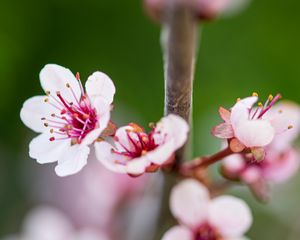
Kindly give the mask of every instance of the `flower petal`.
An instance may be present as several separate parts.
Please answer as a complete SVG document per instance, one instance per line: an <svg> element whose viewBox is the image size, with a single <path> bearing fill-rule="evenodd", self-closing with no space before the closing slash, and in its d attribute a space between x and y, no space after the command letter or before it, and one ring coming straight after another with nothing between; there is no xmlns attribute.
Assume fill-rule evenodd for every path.
<svg viewBox="0 0 300 240"><path fill-rule="evenodd" d="M95 145L95 150L97 159L109 170L119 173L126 173L126 169L125 165L126 164L122 165L116 161L118 157L117 155L112 153L113 147L109 143L105 142L97 142L93 145Z"/></svg>
<svg viewBox="0 0 300 240"><path fill-rule="evenodd" d="M234 129L235 135L241 143L242 143L247 147L262 147L268 145L273 140L275 133L274 129L268 121L264 120L250 120L248 121L244 121L239 123Z"/></svg>
<svg viewBox="0 0 300 240"><path fill-rule="evenodd" d="M45 100L46 96L37 96L30 98L25 101L21 110L20 115L21 119L26 126L36 132L42 132L46 130L44 123L41 119L45 117L49 117L51 113L53 113L54 108L49 104L45 103L44 99Z"/></svg>
<svg viewBox="0 0 300 240"><path fill-rule="evenodd" d="M248 97L243 99L239 101L232 107L230 121L232 124L234 131L235 129L235 127L239 122L247 120L249 115L249 110L258 99L256 96L251 96L253 97Z"/></svg>
<svg viewBox="0 0 300 240"><path fill-rule="evenodd" d="M70 141L68 140L51 141L49 140L51 136L50 134L46 133L42 133L31 141L29 145L29 153L30 157L36 159L38 163L42 164L54 162L58 160L66 149L70 146Z"/></svg>
<svg viewBox="0 0 300 240"><path fill-rule="evenodd" d="M231 237L241 237L250 227L252 223L252 217L250 209L246 203L240 199L230 196L221 196L213 199L209 207L209 223L216 227L221 234L226 238Z"/></svg>
<svg viewBox="0 0 300 240"><path fill-rule="evenodd" d="M155 149L147 153L145 156L149 161L150 162L160 165L161 165L168 161L175 151L176 150L174 147L174 143L173 139L169 141L160 146L159 146Z"/></svg>
<svg viewBox="0 0 300 240"><path fill-rule="evenodd" d="M155 131L158 132L162 135L166 134L169 138L173 138L174 140L174 146L175 150L176 150L182 146L186 142L188 135L189 127L186 121L182 118L181 117L174 114L169 114L169 115L161 119L157 124Z"/></svg>
<svg viewBox="0 0 300 240"><path fill-rule="evenodd" d="M223 139L227 139L232 138L234 137L234 133L232 127L230 123L222 123L216 126L212 129L212 134L216 137Z"/></svg>
<svg viewBox="0 0 300 240"><path fill-rule="evenodd" d="M63 240L68 239L69 234L73 231L71 224L68 218L62 213L56 209L51 207L45 206L40 206L29 213L26 217L23 227L23 231L26 239L31 240Z"/></svg>
<svg viewBox="0 0 300 240"><path fill-rule="evenodd" d="M206 220L208 214L209 198L209 194L207 189L201 184L197 181L192 179L188 179L183 181L174 187L171 192L170 201L170 207L173 214L179 221L191 227L197 227Z"/></svg>
<svg viewBox="0 0 300 240"><path fill-rule="evenodd" d="M268 155L268 151L267 153L267 158L265 159L266 163L266 167L263 170L263 174L266 180L272 182L276 183L280 183L285 181L292 177L299 169L300 161L299 153L295 150L291 148L280 154L273 155L271 151Z"/></svg>
<svg viewBox="0 0 300 240"><path fill-rule="evenodd" d="M58 161L58 165L55 167L55 171L58 176L66 176L74 174L78 172L86 165L88 156L90 151L90 148L86 146L77 144L70 147L66 149L63 154Z"/></svg>
<svg viewBox="0 0 300 240"><path fill-rule="evenodd" d="M102 233L93 229L85 229L81 230L75 234L74 238L70 239L71 240L108 240L108 237Z"/></svg>
<svg viewBox="0 0 300 240"><path fill-rule="evenodd" d="M245 166L246 164L244 160L240 154L233 154L225 158L224 159L222 163L222 164L225 168L227 172L228 171L231 173L237 173L242 170Z"/></svg>
<svg viewBox="0 0 300 240"><path fill-rule="evenodd" d="M104 99L108 102L106 103L111 104L113 101L114 95L116 91L113 81L106 74L102 72L96 72L89 76L89 77L85 85L86 90L88 95L92 101L96 98L99 97L105 98Z"/></svg>
<svg viewBox="0 0 300 240"><path fill-rule="evenodd" d="M54 96L58 90L59 92L60 90L61 95L65 98L70 102L74 102L75 100L71 90L65 85L69 84L73 91L78 101L81 95L81 91L80 86L78 81L70 70L64 67L54 64L48 64L41 70L40 75L40 79L41 85L45 92L46 91L50 91Z"/></svg>
<svg viewBox="0 0 300 240"><path fill-rule="evenodd" d="M126 172L133 175L138 175L143 174L148 166L150 166L151 162L148 160L146 156L142 156L138 158L135 158L127 162L126 167Z"/></svg>
<svg viewBox="0 0 300 240"><path fill-rule="evenodd" d="M192 240L194 239L193 232L187 228L183 226L175 226L170 229L163 235L162 240Z"/></svg>

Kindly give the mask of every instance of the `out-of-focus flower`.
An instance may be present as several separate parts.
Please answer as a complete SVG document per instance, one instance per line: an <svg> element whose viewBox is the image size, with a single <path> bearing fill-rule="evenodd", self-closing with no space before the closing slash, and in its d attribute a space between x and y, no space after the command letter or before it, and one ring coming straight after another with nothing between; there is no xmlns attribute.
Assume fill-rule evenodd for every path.
<svg viewBox="0 0 300 240"><path fill-rule="evenodd" d="M249 208L244 201L232 196L222 196L210 199L208 191L205 187L196 180L189 179L183 181L176 186L174 188L171 193L170 206L172 213L181 224L172 228L165 233L162 240L216 240L220 239L229 240L240 240L244 239L243 235L250 227L252 223L252 216Z"/></svg>
<svg viewBox="0 0 300 240"><path fill-rule="evenodd" d="M150 133L146 133L143 128L133 123L126 126L122 127L117 130L112 144L105 142L97 142L95 145L96 151L96 155L99 161L110 170L119 173L126 173L130 175L140 175L146 172L152 172L157 170L161 166L173 162L175 151L181 147L186 142L188 130L189 129L188 124L181 117L171 114L159 121Z"/></svg>
<svg viewBox="0 0 300 240"><path fill-rule="evenodd" d="M75 226L81 228L90 227L100 229L105 229L106 233L116 232L117 223L116 218L121 218L121 210L125 207L128 202L134 202L140 199L148 181L148 177L144 176L138 179L134 179L126 175L121 175L110 171L103 167L92 155L88 165L78 174L65 178L57 178L50 169L45 168L43 171L38 171L38 177L39 181L36 184L33 198L40 202L46 202L63 210L72 220Z"/></svg>
<svg viewBox="0 0 300 240"><path fill-rule="evenodd" d="M21 234L9 237L3 239L26 240L108 240L108 237L103 233L95 229L87 228L78 230L73 227L71 222L62 212L55 208L48 206L41 206L32 210L26 217L23 223L23 230Z"/></svg>
<svg viewBox="0 0 300 240"><path fill-rule="evenodd" d="M251 151L253 158L259 161L263 160L265 156L265 147L273 141L275 137L292 128L293 128L292 121L288 119L288 114L283 110L275 113L272 108L275 103L280 97L280 94L273 97L271 94L265 104L259 102L257 107L254 107L255 102L257 102L258 98L255 92L252 97L249 97L242 100L238 99L237 103L232 107L231 111L221 108L219 109L220 115L224 122L213 128L212 133L215 136L222 139L228 139L230 148L234 152L242 152L245 148ZM286 114L286 116L281 116Z"/></svg>
<svg viewBox="0 0 300 240"><path fill-rule="evenodd" d="M114 84L108 76L100 72L93 73L88 79L85 85L86 93L83 88L79 78L79 73L75 77L69 69L53 64L48 64L41 70L40 75L41 85L47 96L36 96L29 99L25 102L21 110L20 116L25 125L35 131L42 134L32 140L29 146L29 155L41 164L55 162L59 162L54 171L60 176L64 176L77 173L86 165L87 160L90 150L90 146L108 126L110 118L110 108L115 92Z"/></svg>
<svg viewBox="0 0 300 240"><path fill-rule="evenodd" d="M203 20L210 20L214 19L220 15L228 16L232 15L241 11L249 4L250 0L177 0L177 4L183 4L189 7L194 11L196 16ZM162 19L168 3L168 0L144 0L145 9L151 18L156 21L161 21Z"/></svg>
<svg viewBox="0 0 300 240"><path fill-rule="evenodd" d="M222 164L222 171L226 178L240 180L255 188L254 190L258 191L257 187L262 187L262 184L273 183L280 183L286 181L296 173L299 168L300 162L299 154L292 146L293 141L298 137L300 130L300 109L298 105L290 102L282 102L272 108L268 114L271 120L272 125L277 127L278 133L270 144L265 149L265 159L260 162L253 161L252 157L247 154L234 154L225 158ZM288 124L294 127L287 131L286 130L285 126Z"/></svg>

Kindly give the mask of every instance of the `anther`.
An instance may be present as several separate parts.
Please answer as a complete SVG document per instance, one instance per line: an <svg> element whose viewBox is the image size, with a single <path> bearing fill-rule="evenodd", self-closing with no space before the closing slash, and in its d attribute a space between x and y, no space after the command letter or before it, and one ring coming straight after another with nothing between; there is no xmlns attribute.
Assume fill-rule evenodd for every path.
<svg viewBox="0 0 300 240"><path fill-rule="evenodd" d="M48 98L45 98L44 101L45 102L47 103L49 100Z"/></svg>
<svg viewBox="0 0 300 240"><path fill-rule="evenodd" d="M292 129L293 127L293 125L289 125L288 128L288 129Z"/></svg>
<svg viewBox="0 0 300 240"><path fill-rule="evenodd" d="M268 98L270 102L271 101L272 101L274 97L273 96L271 93Z"/></svg>
<svg viewBox="0 0 300 240"><path fill-rule="evenodd" d="M66 83L66 87L69 88L70 88L70 84L68 83Z"/></svg>
<svg viewBox="0 0 300 240"><path fill-rule="evenodd" d="M51 93L50 92L50 91L47 91L45 92L48 97Z"/></svg>
<svg viewBox="0 0 300 240"><path fill-rule="evenodd" d="M79 82L80 78L80 75L78 71L76 74L76 78Z"/></svg>
<svg viewBox="0 0 300 240"><path fill-rule="evenodd" d="M253 96L258 97L258 93L257 92L253 92L252 95Z"/></svg>
<svg viewBox="0 0 300 240"><path fill-rule="evenodd" d="M151 128L155 128L156 124L154 122L150 122L148 126Z"/></svg>
<svg viewBox="0 0 300 240"><path fill-rule="evenodd" d="M50 129L50 133L53 134L54 130L55 129Z"/></svg>
<svg viewBox="0 0 300 240"><path fill-rule="evenodd" d="M236 102L238 102L242 99L240 98L238 98L237 97Z"/></svg>
<svg viewBox="0 0 300 240"><path fill-rule="evenodd" d="M263 105L260 101L258 104L259 107L262 107Z"/></svg>
<svg viewBox="0 0 300 240"><path fill-rule="evenodd" d="M44 126L47 127L49 126L48 123L44 123Z"/></svg>
<svg viewBox="0 0 300 240"><path fill-rule="evenodd" d="M280 109L279 111L278 109L278 113L282 114L280 113L284 112Z"/></svg>
<svg viewBox="0 0 300 240"><path fill-rule="evenodd" d="M43 121L47 119L44 117L40 119Z"/></svg>
<svg viewBox="0 0 300 240"><path fill-rule="evenodd" d="M53 112L51 115L52 117L56 117L56 116Z"/></svg>
<svg viewBox="0 0 300 240"><path fill-rule="evenodd" d="M52 137L48 140L53 141L55 140L55 137Z"/></svg>

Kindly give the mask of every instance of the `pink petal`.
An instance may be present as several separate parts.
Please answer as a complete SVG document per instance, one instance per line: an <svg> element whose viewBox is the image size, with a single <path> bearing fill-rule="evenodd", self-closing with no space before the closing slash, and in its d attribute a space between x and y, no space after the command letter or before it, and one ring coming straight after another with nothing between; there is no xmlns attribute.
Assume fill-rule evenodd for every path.
<svg viewBox="0 0 300 240"><path fill-rule="evenodd" d="M109 240L109 238L103 233L93 229L91 229L85 228L87 229L83 229L78 232L74 234L73 238L69 240Z"/></svg>
<svg viewBox="0 0 300 240"><path fill-rule="evenodd" d="M132 175L139 175L144 173L146 169L151 163L147 158L146 156L141 156L141 157L133 159L127 162L126 167L125 165L126 171L126 172Z"/></svg>
<svg viewBox="0 0 300 240"><path fill-rule="evenodd" d="M226 122L230 122L231 112L228 110L222 107L220 107L219 110L220 117Z"/></svg>
<svg viewBox="0 0 300 240"><path fill-rule="evenodd" d="M221 196L213 199L209 207L209 223L216 227L225 238L234 237L239 237L243 236L245 232L249 229L252 223L252 215L250 209L244 201L235 197L229 196Z"/></svg>
<svg viewBox="0 0 300 240"><path fill-rule="evenodd" d="M112 81L105 73L100 72L96 72L89 76L89 77L85 85L87 93L91 100L92 100L98 97L101 97L106 100L109 105L113 102L114 95L116 91L115 87Z"/></svg>
<svg viewBox="0 0 300 240"><path fill-rule="evenodd" d="M197 181L192 179L188 179L183 181L174 187L171 193L170 200L170 208L174 216L181 222L193 228L198 226L206 220L208 214L209 198L209 194L207 189L201 184Z"/></svg>
<svg viewBox="0 0 300 240"><path fill-rule="evenodd" d="M213 128L212 133L215 137L221 138L224 139L228 139L234 137L234 133L232 127L230 123L222 123Z"/></svg>
<svg viewBox="0 0 300 240"><path fill-rule="evenodd" d="M246 165L244 160L241 156L240 154L234 154L225 158L222 163L226 170L232 173L237 173L242 170L245 166Z"/></svg>
<svg viewBox="0 0 300 240"><path fill-rule="evenodd" d="M36 159L38 163L42 164L49 163L57 161L62 155L67 148L71 145L70 140L55 141L51 141L49 140L52 135L51 135L47 133L42 133L31 141L29 145L29 154L31 158Z"/></svg>
<svg viewBox="0 0 300 240"><path fill-rule="evenodd" d="M84 146L78 144L70 147L66 149L63 154L58 161L58 165L55 167L55 171L57 175L62 177L65 176L71 175L77 173L86 165L88 156L90 151L90 147Z"/></svg>
<svg viewBox="0 0 300 240"><path fill-rule="evenodd" d="M41 70L40 75L40 79L41 85L45 92L49 91L55 96L57 91L60 91L61 95L65 98L70 102L74 102L75 100L70 89L66 87L66 84L69 84L74 92L77 99L79 99L81 95L80 85L79 84L77 80L73 74L70 70L61 66L54 64L48 64Z"/></svg>
<svg viewBox="0 0 300 240"><path fill-rule="evenodd" d="M267 158L265 159L266 163L267 163L265 168L263 169L263 173L266 180L272 182L276 183L280 183L285 181L292 177L299 170L300 160L299 155L297 151L291 148L283 153L274 155L267 152Z"/></svg>
<svg viewBox="0 0 300 240"><path fill-rule="evenodd" d="M49 104L45 102L46 96L37 96L30 98L25 101L21 110L20 115L21 119L26 126L36 132L43 132L47 129L44 125L44 121L40 120L43 118L49 117L53 113L55 109Z"/></svg>
<svg viewBox="0 0 300 240"><path fill-rule="evenodd" d="M273 139L275 134L274 129L268 121L262 120L247 120L242 122L241 123L240 121L238 125L236 125L234 130L236 138L247 147L262 147L268 145Z"/></svg>
<svg viewBox="0 0 300 240"><path fill-rule="evenodd" d="M168 230L163 236L161 240L192 240L194 239L193 232L187 228L182 226L175 226Z"/></svg>
<svg viewBox="0 0 300 240"><path fill-rule="evenodd" d="M232 122L233 128L235 131L235 126L241 122L248 120L249 112L249 110L258 99L257 97L253 96L252 97L248 97L243 99L239 101L232 107L230 120L231 124Z"/></svg>
<svg viewBox="0 0 300 240"><path fill-rule="evenodd" d="M73 231L71 224L69 220L63 213L56 209L51 207L45 206L40 206L29 213L26 218L24 222L23 229L25 239L32 240L66 240L68 235Z"/></svg>
<svg viewBox="0 0 300 240"><path fill-rule="evenodd" d="M118 160L118 156L117 155L112 153L113 146L106 142L97 142L93 145L95 145L96 156L97 158L108 170L119 173L126 173L126 169L125 165L126 164L122 165L118 162L115 160Z"/></svg>

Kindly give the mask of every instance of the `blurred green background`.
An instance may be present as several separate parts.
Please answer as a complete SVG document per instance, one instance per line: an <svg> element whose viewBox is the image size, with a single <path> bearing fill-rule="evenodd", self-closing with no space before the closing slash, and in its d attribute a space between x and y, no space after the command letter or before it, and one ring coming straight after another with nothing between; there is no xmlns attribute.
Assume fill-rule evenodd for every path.
<svg viewBox="0 0 300 240"><path fill-rule="evenodd" d="M109 74L114 81L117 88L115 99L115 119L122 119L123 124L133 120L143 124L157 120L163 115L163 71L159 40L160 28L149 20L143 12L141 1L91 0L80 1L74 0L51 0L45 1L27 0L0 1L0 115L0 236L6 233L17 231L23 215L33 203L28 197L28 186L24 181L25 170L34 163L28 156L28 144L34 134L23 125L19 118L19 111L24 100L31 96L42 93L38 79L39 70L47 63L56 63L69 68L74 72L79 71L82 79L86 79L93 71L100 70ZM299 65L300 47L299 14L300 2L293 0L280 1L261 0L255 1L241 15L204 24L196 72L194 99L194 133L195 147L194 154L207 154L217 149L219 142L210 135L210 129L218 121L217 108L221 105L230 106L237 97L243 97L256 91L263 97L280 92L284 97L300 103L300 69ZM300 225L300 211L299 206L300 196L300 179L295 178L289 184L279 187L275 190L273 203L266 206L255 202L252 196L245 191L241 193L253 207L255 221L249 235L253 239L269 239L276 240L289 239L298 240L300 235L297 229Z"/></svg>

